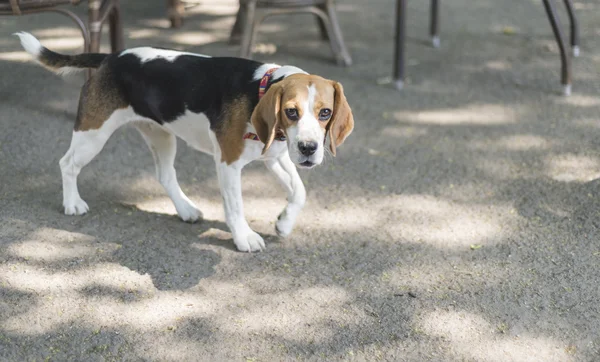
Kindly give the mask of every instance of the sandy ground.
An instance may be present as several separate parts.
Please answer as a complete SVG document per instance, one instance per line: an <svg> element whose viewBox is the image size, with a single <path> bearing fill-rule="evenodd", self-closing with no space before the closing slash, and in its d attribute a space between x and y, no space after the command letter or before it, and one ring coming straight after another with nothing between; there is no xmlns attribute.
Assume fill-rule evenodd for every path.
<svg viewBox="0 0 600 362"><path fill-rule="evenodd" d="M131 128L120 129L79 178L80 192L92 209L84 217L66 217L61 210L61 183L58 162L68 148L82 76L64 80L29 62L11 32L29 30L51 49L78 53L82 42L69 21L55 14L0 18L0 360L5 361L271 361L294 360L483 361L594 361L600 360L600 128L600 6L595 0L575 1L581 24L582 56L574 61L573 96L560 97L558 54L540 1L442 1L442 47L436 50L427 45L428 2L409 1L408 85L402 93L380 83L391 71L394 1L338 0L341 24L356 65L346 69L333 65L328 44L320 42L311 16L273 18L264 25L259 41L274 54L259 54L259 59L294 65L343 83L356 119L355 132L333 158L317 169L301 173L308 190L308 202L291 237L283 241L274 235L274 220L285 204L285 194L259 163L245 169L243 185L248 221L268 241L265 253L237 253L226 228L212 160L180 143L176 165L181 186L203 211L206 220L194 225L181 222L154 176L153 161L140 136ZM208 0L190 12L183 30L167 30L163 3L123 0L128 46L151 44L216 55L235 55L237 49L226 42L236 2Z"/></svg>

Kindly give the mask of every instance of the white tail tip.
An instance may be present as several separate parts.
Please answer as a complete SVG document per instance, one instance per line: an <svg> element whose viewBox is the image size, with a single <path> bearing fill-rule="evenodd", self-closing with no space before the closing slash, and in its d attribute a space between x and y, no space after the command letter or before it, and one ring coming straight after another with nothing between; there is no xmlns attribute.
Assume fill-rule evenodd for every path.
<svg viewBox="0 0 600 362"><path fill-rule="evenodd" d="M12 34L19 37L21 44L26 51L36 58L38 58L43 48L40 42L34 36L29 33L25 32L19 32Z"/></svg>
<svg viewBox="0 0 600 362"><path fill-rule="evenodd" d="M574 57L578 57L580 54L580 50L579 46L573 46L572 50L573 54Z"/></svg>
<svg viewBox="0 0 600 362"><path fill-rule="evenodd" d="M563 95L566 96L570 96L571 94L571 84L566 84L568 85L563 85Z"/></svg>

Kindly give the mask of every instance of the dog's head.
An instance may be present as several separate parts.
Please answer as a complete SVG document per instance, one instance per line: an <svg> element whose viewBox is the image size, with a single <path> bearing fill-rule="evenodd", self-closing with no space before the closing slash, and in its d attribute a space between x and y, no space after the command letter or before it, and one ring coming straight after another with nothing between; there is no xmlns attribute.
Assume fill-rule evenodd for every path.
<svg viewBox="0 0 600 362"><path fill-rule="evenodd" d="M336 148L342 144L348 135L352 132L354 124L353 116L340 83L322 78L314 75L300 74L294 74L272 85L257 105L252 115L251 121L260 139L264 144L263 155L270 147L278 131L282 131L286 136L291 159L297 166L310 168L321 163L324 156L325 138L329 135L329 145L332 155L336 156Z"/></svg>

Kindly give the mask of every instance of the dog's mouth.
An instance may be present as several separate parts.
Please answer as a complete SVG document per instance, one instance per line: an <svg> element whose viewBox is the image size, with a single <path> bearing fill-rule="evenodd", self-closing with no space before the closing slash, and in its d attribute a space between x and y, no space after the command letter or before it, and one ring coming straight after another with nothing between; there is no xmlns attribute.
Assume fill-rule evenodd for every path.
<svg viewBox="0 0 600 362"><path fill-rule="evenodd" d="M308 160L305 161L300 163L299 162L299 166L301 166L303 168L313 168L316 164Z"/></svg>

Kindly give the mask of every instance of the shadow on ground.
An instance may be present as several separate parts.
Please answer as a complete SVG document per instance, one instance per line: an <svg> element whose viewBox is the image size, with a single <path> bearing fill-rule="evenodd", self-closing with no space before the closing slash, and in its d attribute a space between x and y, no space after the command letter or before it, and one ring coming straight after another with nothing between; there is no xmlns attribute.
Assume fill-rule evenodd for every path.
<svg viewBox="0 0 600 362"><path fill-rule="evenodd" d="M393 1L366 5L352 1L339 5L342 25L356 64L349 69L334 66L309 17L274 18L266 23L259 40L274 46L275 54L258 54L259 59L294 64L343 83L356 118L356 128L335 159L329 159L318 169L301 173L310 195L293 236L284 241L274 236L274 220L285 203L284 194L257 164L246 169L243 182L246 211L250 225L267 238L268 251L250 255L236 252L226 228L212 160L180 144L176 166L182 187L204 212L206 220L193 225L179 221L168 198L153 177L153 159L134 129L121 129L80 176L80 192L92 209L88 215L74 218L62 215L58 161L68 147L81 77L62 80L25 60L15 38L0 40L1 83L0 136L0 358L8 360L279 360L283 359L553 361L593 360L600 352L598 293L600 252L598 178L600 171L597 134L600 102L597 76L600 65L596 3L575 1L582 25L582 57L574 61L574 96L557 97L559 60L541 5L536 2L455 2L444 4L442 49L425 47L427 4L410 2L407 87L401 94L379 81L391 71ZM235 2L207 2L193 9L182 30L165 29L164 9L135 0L123 4L129 46L152 44L218 55L234 55L238 49L226 44L235 9ZM78 34L58 17L36 16L0 19L6 35L19 30L31 31L46 44L66 53L78 51Z"/></svg>

